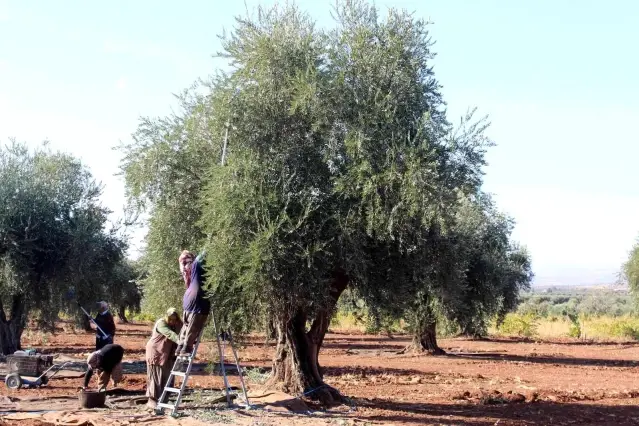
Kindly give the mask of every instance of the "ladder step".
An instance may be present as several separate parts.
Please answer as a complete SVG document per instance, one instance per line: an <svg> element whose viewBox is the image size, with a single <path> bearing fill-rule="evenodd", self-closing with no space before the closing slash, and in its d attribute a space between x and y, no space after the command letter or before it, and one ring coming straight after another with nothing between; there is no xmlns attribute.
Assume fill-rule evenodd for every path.
<svg viewBox="0 0 639 426"><path fill-rule="evenodd" d="M157 403L157 407L159 407L169 409L174 409L176 405L164 403Z"/></svg>
<svg viewBox="0 0 639 426"><path fill-rule="evenodd" d="M166 391L168 392L179 393L181 392L180 389L171 387L166 387L165 390Z"/></svg>
<svg viewBox="0 0 639 426"><path fill-rule="evenodd" d="M171 374L175 376L181 377L185 377L187 373L183 372L172 371Z"/></svg>

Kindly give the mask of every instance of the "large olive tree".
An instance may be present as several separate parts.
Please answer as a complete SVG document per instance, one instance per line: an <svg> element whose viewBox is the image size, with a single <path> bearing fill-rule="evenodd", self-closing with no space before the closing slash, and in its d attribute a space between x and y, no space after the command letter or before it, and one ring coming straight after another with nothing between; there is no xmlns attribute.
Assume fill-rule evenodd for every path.
<svg viewBox="0 0 639 426"><path fill-rule="evenodd" d="M359 0L337 3L334 29L317 30L312 19L292 5L260 11L256 17L239 17L233 30L222 39L224 55L233 69L212 77L198 96L189 91L182 99L183 110L166 119L144 120L132 143L124 147L125 158L122 166L131 198L151 215L145 260L149 273L144 289L146 300L178 298L181 288L174 264L180 249L206 247L209 289L215 314L221 322L247 329L267 319L274 327L277 340L271 383L293 393L307 392L328 402L340 396L323 382L318 356L337 300L348 285L382 303L403 294L415 298L407 290L434 272L427 262L436 255L435 244L461 194L475 192L481 183L481 169L486 142L481 124L469 124L469 131L456 132L446 121L444 103L432 67L433 54L426 23L407 12L392 10L381 20L376 9Z"/></svg>
<svg viewBox="0 0 639 426"><path fill-rule="evenodd" d="M104 294L103 290L114 265L122 260L126 245L117 233L106 229L108 211L99 204L100 187L79 160L68 155L53 152L44 147L31 151L24 145L12 143L5 147L0 147L0 257L0 348L3 354L9 354L20 348L20 339L30 314L36 313L41 325L51 328L60 311L76 305L67 295L72 294L81 301L95 300L95 296Z"/></svg>

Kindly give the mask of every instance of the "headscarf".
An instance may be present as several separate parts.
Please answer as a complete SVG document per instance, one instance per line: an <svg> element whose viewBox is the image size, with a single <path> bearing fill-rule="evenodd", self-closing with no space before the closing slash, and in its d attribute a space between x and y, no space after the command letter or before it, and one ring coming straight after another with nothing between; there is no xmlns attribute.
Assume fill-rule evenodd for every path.
<svg viewBox="0 0 639 426"><path fill-rule="evenodd" d="M170 328L177 333L181 328L183 325L183 323L179 316L178 312L176 308L171 307L167 311L164 320L169 328ZM171 322L171 316L175 316L175 320L172 324Z"/></svg>
<svg viewBox="0 0 639 426"><path fill-rule="evenodd" d="M178 259L179 263L180 270L184 278L187 288L190 284L191 270L191 266L194 259L195 259L195 255L191 252L187 250L183 250L181 254Z"/></svg>
<svg viewBox="0 0 639 426"><path fill-rule="evenodd" d="M178 315L177 313L177 309L172 307L166 311L166 314L165 321L168 323L169 320L172 315Z"/></svg>
<svg viewBox="0 0 639 426"><path fill-rule="evenodd" d="M109 308L109 307L108 303L104 301L101 301L97 303L98 306L106 312Z"/></svg>

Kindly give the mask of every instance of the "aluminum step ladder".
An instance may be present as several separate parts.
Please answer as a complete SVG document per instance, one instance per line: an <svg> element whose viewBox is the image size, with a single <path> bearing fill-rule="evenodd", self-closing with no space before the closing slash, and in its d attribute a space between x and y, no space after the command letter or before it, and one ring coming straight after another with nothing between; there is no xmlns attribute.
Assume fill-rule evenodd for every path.
<svg viewBox="0 0 639 426"><path fill-rule="evenodd" d="M163 414L164 409L170 409L173 416L177 415L178 409L193 365L204 329L203 327L198 336L191 352L188 356L177 356L165 386L156 407L156 414ZM170 394L177 394L177 398L174 404L166 402ZM179 388L174 387L175 379L177 377L181 377L182 381ZM183 367L186 361L187 365L185 371L181 371L181 367Z"/></svg>
<svg viewBox="0 0 639 426"><path fill-rule="evenodd" d="M193 347L193 351L187 356L178 356L175 362L156 408L156 414L161 415L167 409L171 410L171 415L176 417L191 371L192 367L205 327L203 327L199 334ZM232 349L241 383L247 408L251 409L249 402L246 389L243 378L243 374L235 348L232 343L232 336L229 331L218 334L214 318L212 319L216 335L217 345L219 353L221 370L224 382L227 405L231 407L231 402L230 389L227 377L224 360L224 353L220 339L224 341L228 341ZM170 394L178 394L174 404L166 402ZM180 387L174 387L175 377L181 377L182 381ZM180 369L187 362L186 371L180 371Z"/></svg>

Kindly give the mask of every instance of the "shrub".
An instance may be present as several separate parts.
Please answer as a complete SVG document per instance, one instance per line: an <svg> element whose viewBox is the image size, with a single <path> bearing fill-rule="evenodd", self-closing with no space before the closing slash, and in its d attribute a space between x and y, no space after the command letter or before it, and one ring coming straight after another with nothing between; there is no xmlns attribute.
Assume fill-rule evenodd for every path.
<svg viewBox="0 0 639 426"><path fill-rule="evenodd" d="M534 337L537 333L537 317L531 314L525 315L510 313L505 318L502 324L498 328L499 332L505 335L525 337Z"/></svg>
<svg viewBox="0 0 639 426"><path fill-rule="evenodd" d="M595 333L603 336L627 339L639 340L639 319L627 316L625 317L610 319L612 318L600 318L591 320L589 326Z"/></svg>

